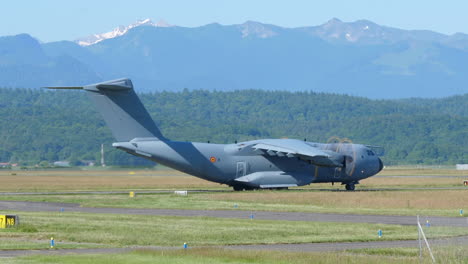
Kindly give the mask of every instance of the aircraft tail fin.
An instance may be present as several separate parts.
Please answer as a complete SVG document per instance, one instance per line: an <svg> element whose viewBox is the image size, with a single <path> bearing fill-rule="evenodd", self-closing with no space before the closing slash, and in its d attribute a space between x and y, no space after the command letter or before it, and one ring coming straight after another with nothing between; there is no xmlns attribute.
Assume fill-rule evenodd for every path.
<svg viewBox="0 0 468 264"><path fill-rule="evenodd" d="M97 109L101 114L116 140L120 142L126 142L136 138L153 138L161 140L165 139L150 116L133 89L133 85L130 79L118 79L80 87L44 87L50 89L82 89L88 92L89 97L91 98Z"/></svg>

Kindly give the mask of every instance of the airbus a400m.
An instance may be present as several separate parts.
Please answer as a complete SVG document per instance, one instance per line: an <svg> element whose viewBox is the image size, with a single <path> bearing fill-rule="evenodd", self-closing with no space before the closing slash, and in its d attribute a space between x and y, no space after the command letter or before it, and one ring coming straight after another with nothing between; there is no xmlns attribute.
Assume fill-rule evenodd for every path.
<svg viewBox="0 0 468 264"><path fill-rule="evenodd" d="M112 132L117 141L113 143L113 147L203 179L232 186L235 191L265 188L284 188L327 182L344 184L347 190L354 190L356 185L360 180L373 176L383 169L383 164L381 160L370 147L364 145L347 143L332 143L328 144L308 142L302 140L288 139L265 139L242 142L231 144L217 144L173 141L163 136L134 91L132 82L128 79L120 79L79 87L46 87L53 89L81 89L85 90L94 103Z"/></svg>

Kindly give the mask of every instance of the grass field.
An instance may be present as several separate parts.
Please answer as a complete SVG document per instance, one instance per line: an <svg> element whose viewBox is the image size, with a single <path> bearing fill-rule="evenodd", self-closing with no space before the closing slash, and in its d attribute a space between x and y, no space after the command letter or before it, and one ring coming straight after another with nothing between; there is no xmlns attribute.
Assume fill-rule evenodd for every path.
<svg viewBox="0 0 468 264"><path fill-rule="evenodd" d="M0 170L0 191L14 192L25 191L78 191L101 190L123 190L136 189L140 190L155 189L208 189L219 188L221 185L210 182L173 170L107 170L69 170L65 171L51 170L36 170L4 171Z"/></svg>
<svg viewBox="0 0 468 264"><path fill-rule="evenodd" d="M230 192L230 188L206 181L171 170L165 170L71 171L0 171L0 190L10 192L20 191L33 192L50 191L54 192L65 191L137 191L137 198L129 199L128 195L122 194L18 195L0 197L5 200L64 202L79 203L83 206L97 207L158 208L234 210L234 204L240 210L258 211L262 210L281 211L346 213L379 214L459 216L459 210L463 209L468 212L466 199L468 190L461 184L468 172L452 170L402 169L384 169L385 177L374 177L364 180L358 189L388 189L383 191L341 192L332 191L343 186L333 187L329 184L316 184L287 191L272 191ZM229 192L192 193L187 198L168 193L164 194L138 194L138 191L161 190L189 190L193 189L216 190L225 190ZM405 188L422 188L425 187L435 188L448 187L457 187L462 189L446 190L442 189L426 190L405 190ZM405 175L442 176L437 178L403 177Z"/></svg>
<svg viewBox="0 0 468 264"><path fill-rule="evenodd" d="M42 264L43 263L61 263L65 264L86 263L121 264L146 263L175 263L179 264L192 263L205 263L209 264L228 263L249 263L253 264L274 263L282 264L291 263L334 263L416 263L417 259L413 257L367 256L362 255L341 253L337 254L288 253L280 252L255 252L245 251L241 254L237 251L224 250L220 249L195 249L197 250L159 251L138 251L126 254L100 255L57 256L32 256L13 259L6 263Z"/></svg>
<svg viewBox="0 0 468 264"><path fill-rule="evenodd" d="M179 264L192 263L211 263L215 264L220 263L248 263L252 264L275 263L281 264L286 263L298 264L319 263L327 264L346 263L359 264L374 263L432 263L426 255L420 262L418 256L418 250L405 248L385 249L357 250L344 252L322 253L279 252L275 251L243 251L240 255L238 251L224 249L202 248L197 249L179 250L137 250L130 253L106 255L77 255L55 256L32 256L10 259L3 263L12 264L22 263L29 264L58 263L69 264L95 263L112 264L155 263L175 263ZM457 247L449 248L436 248L435 251L437 263L465 263L468 257L468 253L463 248Z"/></svg>
<svg viewBox="0 0 468 264"><path fill-rule="evenodd" d="M129 199L128 194L99 194L1 195L0 200L67 202L79 203L83 206L94 207L211 209L257 211L265 210L277 211L417 215L437 215L459 217L459 208L468 211L468 189L449 189L415 190L421 187L462 187L462 181L468 178L467 171L396 168L383 171L380 175L385 177L374 177L363 181L356 189L388 189L383 191L341 192L333 191L343 186L326 184L316 184L287 191L268 191L230 192L230 188L170 170L161 170L45 171L0 171L0 192L123 191L137 191L137 197ZM368 224L271 221L246 219L224 219L201 217L144 216L76 213L17 212L21 218L21 227L0 230L0 249L34 249L47 248L51 235L56 239L58 248L124 247L131 246L181 246L184 241L193 246L206 246L240 244L258 244L321 242L372 241L378 240L376 233L378 229L384 230L384 240L417 239L416 227L408 226ZM65 256L35 256L5 259L0 259L2 263L220 263L312 263L366 263L418 263L417 249L368 249L331 253L300 253L240 251L206 248L188 250L140 250L131 253ZM467 253L454 247L435 249L439 262L450 260L454 263L468 262ZM429 238L463 235L468 235L468 228L457 228L432 227L426 231ZM227 190L227 192L213 192L191 193L187 196L179 196L171 193L151 194L140 194L138 190L189 190L193 189L214 190ZM405 176L427 176L442 176L437 178Z"/></svg>
<svg viewBox="0 0 468 264"><path fill-rule="evenodd" d="M468 170L459 170L443 168L440 169L436 168L429 169L429 168L402 167L401 167L387 167L377 175L382 176L468 176Z"/></svg>
<svg viewBox="0 0 468 264"><path fill-rule="evenodd" d="M357 223L302 222L298 221L250 220L247 213L245 219L232 219L201 217L182 217L104 214L71 213L20 212L22 229L13 228L0 230L0 238L10 240L9 249L13 243L21 247L24 242L46 241L46 247L50 237L55 237L58 249L63 242L68 243L84 243L85 247L134 246L181 246L185 241L192 246L254 244L338 242L374 241L381 240L405 240L418 238L415 226L409 226ZM464 228L444 227L432 227L427 230L427 234L430 238L464 235L468 235L468 229ZM384 232L384 236L379 239L376 232L380 229Z"/></svg>
<svg viewBox="0 0 468 264"><path fill-rule="evenodd" d="M231 189L225 185L210 182L173 170L143 170L138 170L17 170L0 170L0 191L6 191L10 192L19 191L78 191L101 190L145 190L168 189ZM463 171L440 169L393 169L389 168L381 172L378 176L413 176L417 175L430 176L448 176L441 178L427 178L395 177L387 178L373 177L364 180L356 188L411 187L461 187L463 180L468 180L468 171ZM344 189L340 185L333 187L329 184L314 184L299 188L319 189L323 188L334 189Z"/></svg>

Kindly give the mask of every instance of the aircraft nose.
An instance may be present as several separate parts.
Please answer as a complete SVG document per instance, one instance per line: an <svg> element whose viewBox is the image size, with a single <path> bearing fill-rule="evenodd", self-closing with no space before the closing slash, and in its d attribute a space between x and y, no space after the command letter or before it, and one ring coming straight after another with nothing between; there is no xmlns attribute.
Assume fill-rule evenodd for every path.
<svg viewBox="0 0 468 264"><path fill-rule="evenodd" d="M379 167L378 173L379 172L383 169L383 163L381 159L379 158L378 157Z"/></svg>

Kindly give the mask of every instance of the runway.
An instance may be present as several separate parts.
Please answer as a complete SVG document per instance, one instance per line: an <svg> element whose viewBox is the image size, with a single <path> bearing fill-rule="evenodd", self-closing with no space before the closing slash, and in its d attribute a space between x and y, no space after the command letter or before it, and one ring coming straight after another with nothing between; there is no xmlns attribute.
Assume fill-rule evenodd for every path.
<svg viewBox="0 0 468 264"><path fill-rule="evenodd" d="M322 222L364 223L383 224L410 225L416 225L416 216L380 215L341 214L325 213L280 212L266 211L260 211L224 210L198 210L176 209L145 209L123 208L105 208L81 207L79 204L65 203L33 202L13 201L0 201L0 210L7 211L25 211L38 212L42 211L51 212L71 212L92 213L115 214L148 215L171 216L194 217L210 217L229 218L248 219L253 213L254 219L263 220L307 221ZM429 220L433 226L468 227L468 217L449 217L429 216L427 217L422 217L421 221Z"/></svg>
<svg viewBox="0 0 468 264"><path fill-rule="evenodd" d="M282 251L305 252L316 252L339 251L368 248L391 248L410 247L417 248L419 245L417 240L395 240L393 241L384 241L362 242L348 242L314 243L292 244L283 244L261 245L236 245L225 247L230 249L253 250L273 250ZM441 239L429 239L429 243L434 246L437 245L455 245L464 246L468 245L468 236L462 236L458 237Z"/></svg>

